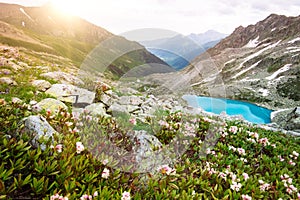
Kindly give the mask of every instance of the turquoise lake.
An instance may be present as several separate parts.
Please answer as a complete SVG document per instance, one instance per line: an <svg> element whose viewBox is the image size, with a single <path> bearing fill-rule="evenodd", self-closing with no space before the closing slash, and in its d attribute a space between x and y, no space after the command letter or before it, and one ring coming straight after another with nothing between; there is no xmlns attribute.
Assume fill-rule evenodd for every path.
<svg viewBox="0 0 300 200"><path fill-rule="evenodd" d="M183 99L187 101L190 106L195 107L202 108L204 111L216 114L220 114L224 112L228 115L232 116L237 115L242 115L244 119L252 123L259 124L266 124L271 122L271 117L270 117L272 110L258 106L254 104L246 102L234 100L219 98L206 97L202 96L189 95L185 95L184 94Z"/></svg>

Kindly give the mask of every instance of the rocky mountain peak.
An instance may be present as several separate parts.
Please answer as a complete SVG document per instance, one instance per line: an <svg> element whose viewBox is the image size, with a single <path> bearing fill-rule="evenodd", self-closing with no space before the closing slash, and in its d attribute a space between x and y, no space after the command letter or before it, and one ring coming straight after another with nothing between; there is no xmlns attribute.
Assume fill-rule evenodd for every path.
<svg viewBox="0 0 300 200"><path fill-rule="evenodd" d="M219 44L215 46L215 48L209 50L210 55L215 55L219 53L223 50L227 48L239 48L245 46L250 40L254 40L255 38L259 37L259 41L261 41L261 45L263 43L276 42L279 40L283 40L295 37L300 35L300 16L294 17L289 17L282 15L272 14L263 20L258 22L254 25L250 25L246 27L241 26L237 27L231 35L222 40Z"/></svg>

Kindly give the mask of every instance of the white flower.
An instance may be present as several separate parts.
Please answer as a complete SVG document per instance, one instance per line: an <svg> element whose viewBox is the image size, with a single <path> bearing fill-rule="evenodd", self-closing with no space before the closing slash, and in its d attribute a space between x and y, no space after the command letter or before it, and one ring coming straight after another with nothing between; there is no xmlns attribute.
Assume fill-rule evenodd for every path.
<svg viewBox="0 0 300 200"><path fill-rule="evenodd" d="M232 126L229 128L229 132L234 133L232 134L236 134L238 130L238 127L236 126Z"/></svg>
<svg viewBox="0 0 300 200"><path fill-rule="evenodd" d="M122 196L121 200L130 200L130 193L125 191L125 192L122 193Z"/></svg>
<svg viewBox="0 0 300 200"><path fill-rule="evenodd" d="M238 183L234 181L232 181L232 183L230 187L232 190L239 191L242 186L241 183Z"/></svg>
<svg viewBox="0 0 300 200"><path fill-rule="evenodd" d="M58 153L61 153L62 151L63 146L61 144L57 144L55 147L55 151L56 149Z"/></svg>
<svg viewBox="0 0 300 200"><path fill-rule="evenodd" d="M103 165L105 165L109 162L108 159L104 159L102 162Z"/></svg>
<svg viewBox="0 0 300 200"><path fill-rule="evenodd" d="M270 144L267 138L262 138L257 141L261 144L263 144L263 146L266 146Z"/></svg>
<svg viewBox="0 0 300 200"><path fill-rule="evenodd" d="M218 176L219 176L224 179L226 180L227 178L226 179L227 176L228 175L222 172L220 172Z"/></svg>
<svg viewBox="0 0 300 200"><path fill-rule="evenodd" d="M172 168L167 165L163 165L159 167L158 170L159 171L163 174L168 174L166 175L175 174L176 173L175 169Z"/></svg>
<svg viewBox="0 0 300 200"><path fill-rule="evenodd" d="M82 142L76 142L76 150L77 154L79 154L84 150L84 146L83 146Z"/></svg>
<svg viewBox="0 0 300 200"><path fill-rule="evenodd" d="M246 173L244 173L242 174L245 181L249 179L249 175Z"/></svg>
<svg viewBox="0 0 300 200"><path fill-rule="evenodd" d="M270 184L263 182L265 181L260 180L258 181L261 185L260 186L260 190L263 191L268 190L270 188Z"/></svg>
<svg viewBox="0 0 300 200"><path fill-rule="evenodd" d="M238 153L241 155L246 155L245 150L242 148L237 148Z"/></svg>
<svg viewBox="0 0 300 200"><path fill-rule="evenodd" d="M292 154L297 157L300 156L298 155L300 154L295 151L293 151Z"/></svg>
<svg viewBox="0 0 300 200"><path fill-rule="evenodd" d="M279 155L278 157L282 163L284 160L280 155Z"/></svg>
<svg viewBox="0 0 300 200"><path fill-rule="evenodd" d="M98 196L98 192L96 190L93 195L94 197Z"/></svg>
<svg viewBox="0 0 300 200"><path fill-rule="evenodd" d="M295 166L297 164L291 160L287 163L293 166Z"/></svg>
<svg viewBox="0 0 300 200"><path fill-rule="evenodd" d="M245 200L253 200L251 199L253 198L248 195L242 195L242 199Z"/></svg>
<svg viewBox="0 0 300 200"><path fill-rule="evenodd" d="M108 170L110 169L105 168L104 169L101 176L102 176L102 178L108 179L110 171Z"/></svg>

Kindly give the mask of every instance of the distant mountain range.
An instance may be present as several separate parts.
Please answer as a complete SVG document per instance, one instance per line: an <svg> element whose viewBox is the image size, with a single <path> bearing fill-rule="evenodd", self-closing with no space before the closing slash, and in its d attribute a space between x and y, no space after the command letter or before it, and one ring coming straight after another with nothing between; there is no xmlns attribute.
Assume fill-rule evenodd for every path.
<svg viewBox="0 0 300 200"><path fill-rule="evenodd" d="M191 78L191 85L197 94L238 99L260 103L271 108L284 108L300 105L300 16L296 17L288 17L281 15L272 14L265 19L255 24L244 27L240 26L230 35L222 40L212 48L208 49L206 53L202 54L192 61L190 65L181 72L184 76Z"/></svg>
<svg viewBox="0 0 300 200"><path fill-rule="evenodd" d="M12 46L16 46L37 52L42 52L68 58L73 65L80 67L84 61L95 68L104 63L109 66L101 66L107 69L113 78L120 77L133 68L146 63L156 63L166 65L166 63L154 55L148 52L143 46L136 42L129 41L122 37L116 36L104 29L88 22L78 17L67 15L59 12L50 4L40 7L26 7L14 4L10 4L0 3L0 43ZM93 51L93 58L86 61L91 55L90 52L97 46L97 51ZM105 48L99 48L99 44L106 45ZM107 61L108 56L111 60Z"/></svg>
<svg viewBox="0 0 300 200"><path fill-rule="evenodd" d="M173 37L167 38L158 39L149 41L138 41L143 45L152 53L157 56L163 60L175 69L179 70L187 66L194 58L215 45L222 39L227 35L211 30L207 31L207 32L199 34L192 34L185 36L179 34Z"/></svg>

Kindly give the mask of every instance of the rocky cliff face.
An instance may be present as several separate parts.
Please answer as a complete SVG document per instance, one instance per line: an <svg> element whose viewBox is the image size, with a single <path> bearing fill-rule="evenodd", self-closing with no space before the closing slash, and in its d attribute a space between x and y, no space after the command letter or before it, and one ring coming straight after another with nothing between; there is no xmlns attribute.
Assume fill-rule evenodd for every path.
<svg viewBox="0 0 300 200"><path fill-rule="evenodd" d="M274 109L290 107L300 105L300 81L299 77L300 71L300 16L296 17L289 17L273 14L263 20L253 25L245 27L240 26L229 36L224 39L213 48L209 49L206 53L202 54L195 59L190 66L180 72L191 77L191 84L194 88L197 94L203 95L220 96L237 99L251 101Z"/></svg>

